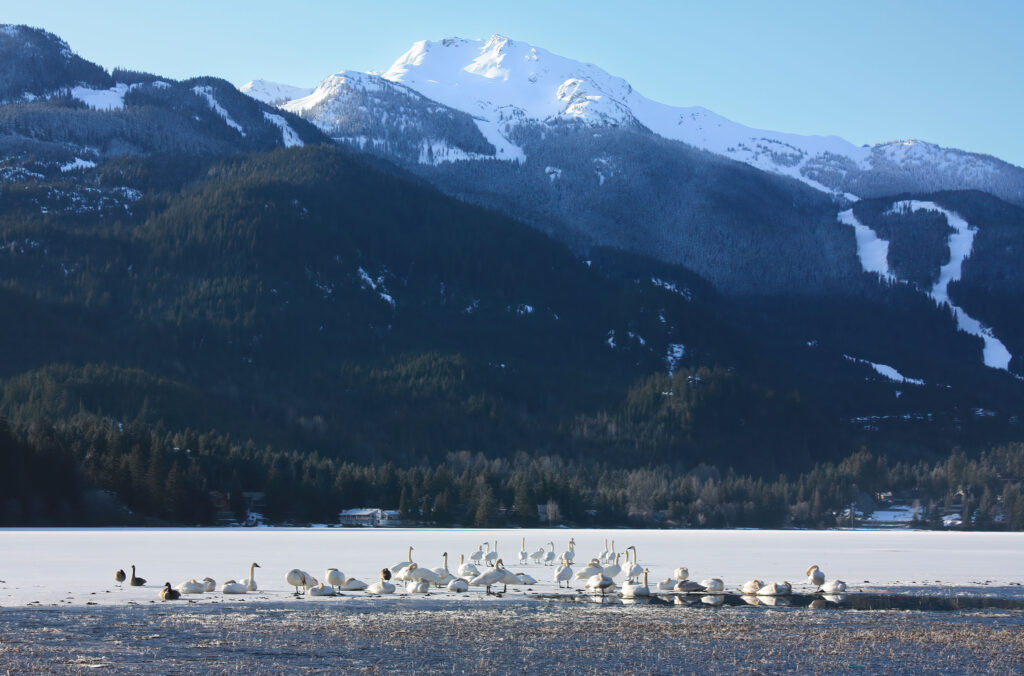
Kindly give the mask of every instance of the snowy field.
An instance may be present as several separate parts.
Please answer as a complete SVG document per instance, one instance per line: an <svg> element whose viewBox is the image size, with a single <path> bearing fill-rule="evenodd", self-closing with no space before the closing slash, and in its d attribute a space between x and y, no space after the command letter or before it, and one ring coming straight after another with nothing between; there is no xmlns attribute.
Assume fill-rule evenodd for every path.
<svg viewBox="0 0 1024 676"><path fill-rule="evenodd" d="M670 576L677 566L688 566L691 580L720 577L731 592L751 578L794 582L794 592L809 593L814 589L805 582L804 570L816 563L829 579L846 580L850 591L911 591L919 593L991 595L1024 598L1024 533L969 533L906 531L820 531L580 530L356 529L352 528L248 529L0 529L0 606L11 608L28 604L71 606L143 604L155 600L160 585L209 576L216 580L218 592L185 597L200 603L294 602L284 576L292 568L304 569L323 582L325 568L336 567L346 576L373 583L380 569L407 559L408 546L414 546L413 558L421 567L440 567L442 552L448 552L450 571L457 571L460 554L468 555L485 542L498 542L499 554L509 570L531 574L538 584L513 590L500 601L559 592L551 577L555 567L518 562L522 537L530 554L554 541L556 554L565 550L570 536L576 540L575 570L605 550L605 539L614 540L616 552L635 545L640 565L650 568L650 585ZM260 591L242 596L221 595L222 582L247 578L251 562L261 564L255 575ZM148 585L135 588L115 585L113 572L121 567L129 573L132 563ZM444 590L422 600L429 603L444 599L481 600L483 589L474 587L463 597ZM320 603L350 602L367 594L347 591L344 598L308 599ZM400 604L412 598L395 596L373 600Z"/></svg>

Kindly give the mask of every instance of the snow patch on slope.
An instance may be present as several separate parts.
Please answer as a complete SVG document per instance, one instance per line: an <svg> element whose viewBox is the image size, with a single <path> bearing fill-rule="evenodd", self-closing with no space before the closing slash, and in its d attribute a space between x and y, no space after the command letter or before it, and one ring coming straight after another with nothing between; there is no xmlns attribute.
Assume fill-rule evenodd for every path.
<svg viewBox="0 0 1024 676"><path fill-rule="evenodd" d="M298 135L290 126L282 116L274 114L264 111L263 115L266 120L279 128L282 133L282 141L285 147L301 147L304 145Z"/></svg>
<svg viewBox="0 0 1024 676"><path fill-rule="evenodd" d="M239 87L239 91L257 100L272 106L277 106L289 101L310 95L315 90L311 88L304 88L257 79L249 82Z"/></svg>
<svg viewBox="0 0 1024 676"><path fill-rule="evenodd" d="M852 208L839 213L837 217L840 223L854 227L857 246L857 254L864 272L873 272L890 281L895 281L896 277L890 271L887 258L889 246L889 242L879 237L872 228L861 223L854 214Z"/></svg>
<svg viewBox="0 0 1024 676"><path fill-rule="evenodd" d="M195 86L192 90L196 95L206 99L210 109L220 116L228 126L236 130L242 137L247 136L242 126L233 120L227 110L221 106L214 96L213 88L209 86Z"/></svg>
<svg viewBox="0 0 1024 676"><path fill-rule="evenodd" d="M63 173L76 170L94 168L98 165L95 162L76 157L72 162L65 164L60 167L60 171Z"/></svg>
<svg viewBox="0 0 1024 676"><path fill-rule="evenodd" d="M892 366L871 362L867 360L854 357L844 354L843 357L847 360L856 363L868 365L885 378L895 382L917 385L925 385L925 380L909 378L905 376Z"/></svg>
<svg viewBox="0 0 1024 676"><path fill-rule="evenodd" d="M124 105L124 95L130 89L127 84L119 83L109 89L101 90L78 86L71 89L71 96L93 109L106 111L123 109Z"/></svg>

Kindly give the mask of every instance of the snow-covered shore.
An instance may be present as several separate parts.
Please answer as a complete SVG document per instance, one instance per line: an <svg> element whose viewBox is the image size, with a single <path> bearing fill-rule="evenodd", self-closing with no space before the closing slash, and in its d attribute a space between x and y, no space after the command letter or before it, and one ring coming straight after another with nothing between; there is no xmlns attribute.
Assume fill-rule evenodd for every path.
<svg viewBox="0 0 1024 676"><path fill-rule="evenodd" d="M219 582L247 577L250 562L261 564L255 575L261 591L231 598L217 592L189 597L202 603L234 603L289 601L292 590L284 580L287 570L301 568L322 579L325 568L336 567L346 575L373 582L381 569L406 559L408 545L414 546L413 557L421 566L440 567L442 552L449 552L449 567L454 573L461 553L467 556L485 542L498 542L499 553L510 570L529 573L539 581L529 588L536 594L557 591L550 566L517 563L522 537L529 553L554 541L557 554L566 549L570 536L577 542L576 569L604 550L605 539L614 540L617 552L636 545L640 565L649 567L651 583L670 576L674 567L686 565L693 580L720 576L730 591L752 578L793 581L796 590L811 591L801 585L807 566L817 563L830 579L844 579L853 590L983 593L1023 597L1024 533L889 531L621 530L319 529L4 529L0 530L0 607L30 604L74 606L149 603L163 583L210 576ZM130 572L131 563L148 582L144 587L117 586L112 575L119 567ZM473 587L467 598L483 596L483 591ZM504 599L524 597L526 587ZM344 600L364 595L355 591Z"/></svg>

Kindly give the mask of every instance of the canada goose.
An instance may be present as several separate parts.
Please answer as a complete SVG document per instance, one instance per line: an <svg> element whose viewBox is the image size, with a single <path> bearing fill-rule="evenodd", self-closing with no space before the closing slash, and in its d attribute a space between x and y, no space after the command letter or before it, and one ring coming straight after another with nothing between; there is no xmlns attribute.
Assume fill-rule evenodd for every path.
<svg viewBox="0 0 1024 676"><path fill-rule="evenodd" d="M214 592L216 588L216 581L208 576L203 578L204 588L204 592Z"/></svg>
<svg viewBox="0 0 1024 676"><path fill-rule="evenodd" d="M345 584L345 577L337 568L330 568L325 571L325 579L328 584L336 588L339 588Z"/></svg>
<svg viewBox="0 0 1024 676"><path fill-rule="evenodd" d="M825 580L825 575L819 568L817 565L811 565L806 572L808 583L818 587L824 584Z"/></svg>
<svg viewBox="0 0 1024 676"><path fill-rule="evenodd" d="M115 582L121 584L127 579L127 575L123 569L120 569L115 572L114 576Z"/></svg>
<svg viewBox="0 0 1024 676"><path fill-rule="evenodd" d="M448 583L447 587L449 591L457 593L464 593L468 591L469 585L466 579L459 577L460 578L455 578Z"/></svg>
<svg viewBox="0 0 1024 676"><path fill-rule="evenodd" d="M566 588L570 588L571 581L573 578L573 571L567 560L563 558L562 562L555 571L554 578L560 588L563 581L566 582Z"/></svg>
<svg viewBox="0 0 1024 676"><path fill-rule="evenodd" d="M826 582L820 586L819 591L827 595L834 594L839 594L845 592L847 588L847 584L841 580L832 580L827 582Z"/></svg>
<svg viewBox="0 0 1024 676"><path fill-rule="evenodd" d="M132 572L129 582L130 586L143 586L146 584L146 580L144 578L140 578L136 576L136 568L134 564L131 566Z"/></svg>
<svg viewBox="0 0 1024 676"><path fill-rule="evenodd" d="M205 592L205 584L196 580L193 578L179 584L176 588L181 594L199 594Z"/></svg>
<svg viewBox="0 0 1024 676"><path fill-rule="evenodd" d="M648 585L648 570L645 568L643 585L627 581L622 588L622 596L626 598L649 597L650 595L650 591Z"/></svg>
<svg viewBox="0 0 1024 676"><path fill-rule="evenodd" d="M765 584L762 580L754 579L743 584L740 589L741 593L745 595L755 595Z"/></svg>
<svg viewBox="0 0 1024 676"><path fill-rule="evenodd" d="M241 583L245 585L248 591L252 591L253 592L258 590L258 588L254 578L254 569L261 566L257 563L253 562L250 566L249 578L241 580Z"/></svg>
<svg viewBox="0 0 1024 676"><path fill-rule="evenodd" d="M221 592L224 594L245 594L248 592L246 585L234 580L229 580L222 585Z"/></svg>
<svg viewBox="0 0 1024 676"><path fill-rule="evenodd" d="M165 582L164 587L160 590L159 595L160 599L164 601L175 600L180 599L181 594L178 590L172 589L169 582ZM135 586L141 586L140 584Z"/></svg>
<svg viewBox="0 0 1024 676"><path fill-rule="evenodd" d="M387 581L391 578L390 571L385 568L380 572L378 581L368 587L366 591L372 594L390 594L395 592L395 585Z"/></svg>

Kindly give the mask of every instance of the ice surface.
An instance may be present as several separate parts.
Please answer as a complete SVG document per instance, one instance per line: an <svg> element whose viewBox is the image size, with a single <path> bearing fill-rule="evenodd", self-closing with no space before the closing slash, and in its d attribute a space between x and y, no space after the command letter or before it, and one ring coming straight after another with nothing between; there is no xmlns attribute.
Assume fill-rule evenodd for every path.
<svg viewBox="0 0 1024 676"><path fill-rule="evenodd" d="M691 578L721 577L731 591L750 578L791 581L795 591L809 591L802 572L811 564L819 565L829 579L844 579L853 591L871 588L935 590L953 587L1024 594L1024 589L1010 584L1024 581L1024 533L906 531L614 530L524 529L513 530L320 528L316 529L193 529L0 529L0 606L69 601L71 605L144 603L155 599L160 584L210 576L219 582L247 577L250 562L259 562L255 577L261 592L231 599L219 593L196 595L197 602L226 601L237 603L259 597L283 602L293 590L285 583L285 572L297 567L321 578L326 567L337 567L347 575L372 583L380 569L406 559L408 545L414 546L413 559L421 565L440 566L442 552L449 552L449 569L458 568L459 555L474 552L481 543L498 541L498 551L512 572L528 572L538 580L534 592L554 592L553 567L516 563L522 537L531 552L553 540L558 553L566 549L568 538L575 537L578 565L605 549L605 538L615 541L616 552L635 544L640 565L649 567L651 581L667 578L676 566L689 566ZM148 582L146 588L118 587L112 578L119 567L129 572L132 563ZM484 591L473 588L469 596L482 596Z"/></svg>

